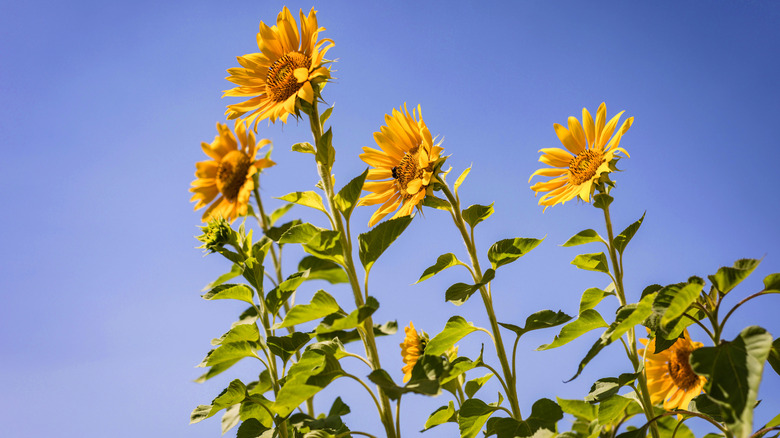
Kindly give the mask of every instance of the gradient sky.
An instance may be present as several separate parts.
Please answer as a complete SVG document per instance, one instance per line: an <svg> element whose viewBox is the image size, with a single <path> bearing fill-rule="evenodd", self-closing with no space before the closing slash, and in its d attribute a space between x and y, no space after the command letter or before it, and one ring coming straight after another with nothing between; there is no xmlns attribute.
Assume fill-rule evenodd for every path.
<svg viewBox="0 0 780 438"><path fill-rule="evenodd" d="M780 3L741 0L697 2L288 2L292 10L316 8L324 36L334 39L335 81L327 86L323 97L331 104L338 187L367 167L357 156L394 106L422 104L424 119L434 135L441 135L455 175L473 163L473 169L460 194L465 204L495 202L496 214L476 230L482 255L493 242L508 237L547 237L541 246L519 261L500 270L493 286L499 321L522 324L528 314L547 308L575 314L582 290L607 286L606 278L568 264L582 250L557 246L583 228L603 229L603 220L594 207L573 202L541 211L526 181L538 166L538 148L560 146L552 126L606 101L609 116L623 110L636 121L621 143L632 156L622 161L612 211L618 230L648 213L625 258L626 288L635 301L645 285L682 282L692 275L706 276L742 257L763 258L761 266L729 297L729 304L761 289L763 276L780 271L778 217L780 84ZM123 2L65 1L0 2L0 127L4 151L0 166L5 207L0 226L5 249L0 256L0 352L0 434L6 437L78 436L83 437L218 437L219 417L188 426L190 410L209 401L236 376L250 382L258 369L248 361L203 385L191 382L203 371L194 367L209 350L209 340L224 333L243 307L237 303L202 301L200 289L230 267L217 255L204 258L195 239L200 218L188 201L195 161L206 159L198 144L213 139L229 99L220 99L227 68L237 66L235 56L257 51L255 36L260 21L273 22L283 3L252 1ZM381 301L376 321L395 319L435 335L453 313L488 327L482 304L475 298L459 308L443 301L444 289L466 277L454 268L420 285L410 286L442 252L466 255L455 228L441 211L425 211L372 270L370 293ZM551 352L532 351L558 333L553 329L527 334L519 347L521 409L542 397L583 398L594 380L628 371L628 363L617 345L606 349L575 382L564 384L597 336L595 332ZM262 194L272 208L282 204L271 197L313 188L317 178L311 156L290 152L290 144L311 139L306 122L262 125L258 137L273 139L275 167L262 174ZM728 340L746 325L759 324L780 336L779 299L772 295L743 306L727 326ZM366 395L352 382L335 382L353 413L344 418L355 430L381 431ZM449 401L446 393L437 398L405 396L402 411L405 435L415 435L431 411ZM780 377L767 367L755 427L780 412ZM383 367L401 379L400 334L380 340ZM299 303L322 287L350 305L346 288L313 283L301 288ZM485 339L476 334L461 343L461 354L474 358ZM353 214L353 231L362 233L373 210L365 207ZM316 403L325 412L335 391L328 388ZM425 436L453 436L457 429L448 424ZM323 219L297 206L291 215L314 221ZM291 273L300 254L289 251L284 272ZM488 386L479 394L492 402L497 388ZM607 319L614 306L599 307Z"/></svg>

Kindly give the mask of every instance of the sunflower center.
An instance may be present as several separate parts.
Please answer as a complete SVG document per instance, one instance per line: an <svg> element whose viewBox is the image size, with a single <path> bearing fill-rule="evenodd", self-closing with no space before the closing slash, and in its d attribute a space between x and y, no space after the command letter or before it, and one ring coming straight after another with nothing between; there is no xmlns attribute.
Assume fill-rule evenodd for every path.
<svg viewBox="0 0 780 438"><path fill-rule="evenodd" d="M284 101L295 93L302 87L303 83L298 82L293 73L298 68L304 67L308 69L311 67L311 57L297 52L290 52L285 55L274 62L268 70L266 81L266 90L268 95L273 101L280 102Z"/></svg>
<svg viewBox="0 0 780 438"><path fill-rule="evenodd" d="M407 197L406 189L410 181L423 176L423 169L418 166L419 158L418 149L419 151L419 145L404 154L399 164L391 169L393 178L397 180L403 195Z"/></svg>
<svg viewBox="0 0 780 438"><path fill-rule="evenodd" d="M689 363L689 357L692 350L682 347L684 348L675 348L668 363L668 368L669 374L676 386L685 391L695 386L699 380L698 376L694 373Z"/></svg>
<svg viewBox="0 0 780 438"><path fill-rule="evenodd" d="M569 164L569 178L572 184L576 185L584 183L594 177L603 160L603 153L596 150L584 150L571 160Z"/></svg>
<svg viewBox="0 0 780 438"><path fill-rule="evenodd" d="M251 159L243 152L238 150L234 150L227 153L221 160L217 173L216 184L218 189L229 202L235 202L241 188L246 181L247 174L251 164Z"/></svg>

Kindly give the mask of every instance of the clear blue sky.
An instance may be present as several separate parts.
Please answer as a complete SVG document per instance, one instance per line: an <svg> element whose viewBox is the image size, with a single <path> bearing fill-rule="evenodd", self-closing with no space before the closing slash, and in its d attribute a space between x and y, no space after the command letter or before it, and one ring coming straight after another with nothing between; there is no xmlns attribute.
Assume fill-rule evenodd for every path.
<svg viewBox="0 0 780 438"><path fill-rule="evenodd" d="M537 149L560 146L552 126L606 101L610 115L623 110L636 121L621 143L633 157L622 161L612 212L618 229L648 214L626 257L626 284L634 298L647 284L680 282L692 275L705 276L741 257L764 258L761 265L730 301L759 290L764 276L780 270L778 117L780 113L780 6L777 2L745 1L678 2L316 2L319 21L336 45L327 55L337 58L335 80L323 94L336 107L331 119L337 153L335 172L339 186L366 168L357 156L394 106L420 104L431 133L441 135L455 173L475 165L461 195L467 204L495 202L496 213L476 234L482 252L502 237L548 237L532 254L500 271L493 287L500 321L521 323L529 313L547 308L575 313L582 290L607 283L603 277L569 266L578 249L557 246L580 229L604 227L596 208L574 203L541 210L527 184L528 176L539 167ZM2 135L1 186L4 199L0 267L0 422L3 436L217 437L219 418L188 426L190 409L210 401L234 376L250 380L256 369L248 362L202 386L191 382L203 371L194 367L242 309L238 304L202 301L199 289L230 267L217 256L203 258L195 240L200 216L188 201L195 161L204 160L199 143L212 140L228 99L220 99L227 68L237 66L235 56L256 51L258 21L273 22L283 3L250 1L122 2L32 0L0 3L0 131ZM410 286L441 252L465 253L446 215L432 210L415 221L373 270L370 292L382 302L377 320L396 319L435 334L455 312L482 326L489 324L477 299L458 308L443 301L444 289L464 276L454 269L420 285ZM519 348L521 406L527 411L538 397L582 398L594 380L629 370L617 346L595 359L575 382L565 384L597 334L549 352L533 352L557 331L529 333ZM277 166L262 175L265 199L312 188L317 179L310 157L289 151L290 144L311 139L306 123L260 127L259 136L274 140ZM757 323L780 336L777 296L743 306L728 327L729 338L746 325ZM345 418L356 429L379 431L368 400L355 384L336 382L354 413ZM429 413L449 399L444 395L436 399L413 397L403 400L403 429L413 436ZM767 367L756 422L762 424L780 410L780 377ZM400 334L380 340L383 366L401 381ZM300 301L320 286L350 303L348 290L314 283L301 292ZM461 344L461 353L474 358L483 339L477 336ZM357 210L353 230L363 233L372 209ZM425 436L453 436L456 428L444 425ZM287 2L291 10L310 9L312 2ZM320 220L298 206L292 212L308 220ZM297 257L290 251L286 272L291 273ZM323 411L331 390L317 404ZM495 398L495 387L482 395Z"/></svg>

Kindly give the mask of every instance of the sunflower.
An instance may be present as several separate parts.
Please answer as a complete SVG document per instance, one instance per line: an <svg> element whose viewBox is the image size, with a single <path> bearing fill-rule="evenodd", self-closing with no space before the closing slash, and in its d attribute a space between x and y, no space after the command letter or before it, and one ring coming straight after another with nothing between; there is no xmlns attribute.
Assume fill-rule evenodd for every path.
<svg viewBox="0 0 780 438"><path fill-rule="evenodd" d="M401 350L401 354L403 358L404 366L402 370L404 374L403 382L407 382L411 379L412 370L420 357L424 354L424 348L428 341L428 336L423 332L417 332L414 327L412 322L410 321L409 326L405 328L405 340L400 344Z"/></svg>
<svg viewBox="0 0 780 438"><path fill-rule="evenodd" d="M531 188L538 196L538 192L547 192L539 200L539 204L546 207L562 203L578 197L587 203L595 189L594 185L604 173L611 173L610 163L619 151L629 156L628 152L619 146L622 135L629 129L633 122L633 117L627 118L613 138L613 133L623 112L619 113L606 124L606 106L603 102L598 109L595 123L587 109L582 110L582 124L574 117L568 117L568 129L558 124L554 124L554 128L560 140L567 150L556 148L546 148L538 151L544 153L538 160L553 167L539 169L532 174L529 183L535 175L556 177L547 181L535 183Z"/></svg>
<svg viewBox="0 0 780 438"><path fill-rule="evenodd" d="M431 179L443 148L436 144L422 118L420 106L410 114L405 105L400 108L403 112L393 109L392 115L385 115L386 126L382 126L379 132L374 132L374 139L381 150L363 146L364 153L360 155L361 159L372 167L368 172L363 190L373 192L361 198L358 205L372 205L383 203L370 219L369 226L373 226L388 214L398 209L393 218L410 215L415 206L419 206L427 194L432 194Z"/></svg>
<svg viewBox="0 0 780 438"><path fill-rule="evenodd" d="M250 98L238 104L228 105L226 115L229 120L236 119L250 113L245 119L249 125L254 121L255 132L257 127L257 122L266 118L273 122L279 119L285 123L289 114L295 114L296 99L300 98L311 104L316 95L312 85L327 81L330 77L330 71L324 65L324 55L334 45L331 39L317 40L318 33L326 29L318 27L314 8L307 17L300 10L300 34L298 25L287 7L284 7L277 17L277 25L270 27L261 21L257 41L260 52L237 57L240 67L228 69L230 76L225 78L239 86L223 92L223 96Z"/></svg>
<svg viewBox="0 0 780 438"><path fill-rule="evenodd" d="M655 339L648 341L644 338L639 341L646 345L646 349L641 349L637 352L645 357L645 366L651 400L654 405L662 402L665 410L680 409L686 409L691 400L702 392L707 378L695 374L690 365L689 360L691 352L701 347L702 343L690 341L687 329L683 338L679 338L671 347L657 354L652 353L655 349Z"/></svg>
<svg viewBox="0 0 780 438"><path fill-rule="evenodd" d="M225 124L217 123L218 134L210 145L204 142L201 144L203 151L212 159L196 163L195 179L191 184L190 192L195 192L190 201L198 201L193 209L197 210L211 203L202 216L202 221L207 222L213 218L221 217L231 221L246 214L248 202L254 187L253 174L276 163L267 158L255 159L258 149L270 143L270 140L264 139L257 143L254 132L247 130L247 125L236 120L235 127L236 137ZM236 135L242 147L238 148Z"/></svg>

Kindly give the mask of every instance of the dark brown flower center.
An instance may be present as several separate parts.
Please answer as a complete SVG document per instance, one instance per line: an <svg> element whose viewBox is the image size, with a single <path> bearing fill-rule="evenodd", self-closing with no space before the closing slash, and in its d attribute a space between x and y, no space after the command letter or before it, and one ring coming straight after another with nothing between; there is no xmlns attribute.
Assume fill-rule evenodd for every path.
<svg viewBox="0 0 780 438"><path fill-rule="evenodd" d="M298 82L293 73L298 68L304 67L308 69L311 67L311 57L297 52L290 52L277 60L272 64L268 71L266 79L266 91L271 100L278 102L284 101L297 92L302 87L303 83Z"/></svg>
<svg viewBox="0 0 780 438"><path fill-rule="evenodd" d="M393 178L396 179L401 190L403 196L410 196L405 192L409 182L417 178L421 178L423 175L423 169L418 167L419 155L419 145L404 154L399 164L391 169Z"/></svg>
<svg viewBox="0 0 780 438"><path fill-rule="evenodd" d="M217 173L216 185L218 189L229 202L235 202L241 188L246 181L248 171L251 165L251 160L243 151L234 150L226 154L221 161Z"/></svg>
<svg viewBox="0 0 780 438"><path fill-rule="evenodd" d="M699 379L697 375L693 371L689 363L689 358L691 351L687 348L681 347L679 348L674 348L668 364L668 370L671 377L676 386L685 391L686 391L692 388L698 383Z"/></svg>
<svg viewBox="0 0 780 438"><path fill-rule="evenodd" d="M594 177L603 160L603 153L600 151L589 149L591 150L584 150L571 160L569 164L569 179L572 185L579 185L589 180Z"/></svg>

